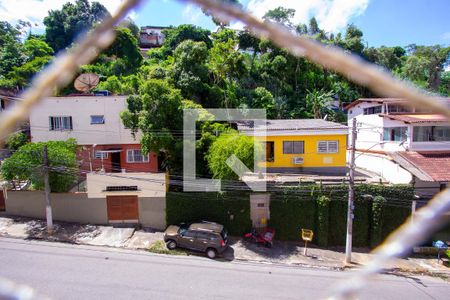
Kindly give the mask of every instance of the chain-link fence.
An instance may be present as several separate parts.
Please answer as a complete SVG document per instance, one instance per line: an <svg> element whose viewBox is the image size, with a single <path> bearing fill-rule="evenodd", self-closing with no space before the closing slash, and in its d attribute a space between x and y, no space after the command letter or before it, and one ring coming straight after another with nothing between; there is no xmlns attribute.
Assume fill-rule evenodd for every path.
<svg viewBox="0 0 450 300"><path fill-rule="evenodd" d="M378 95L386 97L395 97L407 99L416 105L437 111L450 118L450 109L438 99L429 96L406 83L399 80L375 66L363 61L359 58L329 45L325 46L306 37L298 36L283 26L268 22L263 22L237 6L227 5L220 1L210 0L189 0L192 2L213 13L217 19L240 21L256 36L270 39L277 46L285 49L295 56L305 57L311 61L341 74L351 81L368 88ZM38 75L33 81L31 86L23 95L24 100L13 110L4 113L0 122L0 131L3 137L14 130L15 124L27 118L32 107L39 104L40 100L49 95L53 90L66 86L73 78L81 65L89 63L98 55L100 51L108 47L114 40L113 26L119 22L130 10L138 6L143 1L137 0L126 0L112 17L105 20L88 34L79 40L73 48L56 58L52 65ZM439 194L424 207L417 211L414 222L407 221L387 238L380 246L373 251L375 255L372 261L345 281L340 283L332 293L329 299L349 299L354 298L372 276L380 272L384 264L392 258L404 256L411 251L413 246L417 245L424 241L429 235L446 221L445 214L450 211L450 190L447 189ZM24 294L12 284L0 280L0 299L29 299L33 298L29 290Z"/></svg>

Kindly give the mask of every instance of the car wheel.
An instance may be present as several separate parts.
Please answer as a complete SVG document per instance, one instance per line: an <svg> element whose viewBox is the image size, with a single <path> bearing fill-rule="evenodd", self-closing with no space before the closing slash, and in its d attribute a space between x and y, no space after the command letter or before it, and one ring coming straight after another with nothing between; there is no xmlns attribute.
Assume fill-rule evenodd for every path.
<svg viewBox="0 0 450 300"><path fill-rule="evenodd" d="M270 248L272 248L272 243L270 242L265 242L265 247Z"/></svg>
<svg viewBox="0 0 450 300"><path fill-rule="evenodd" d="M173 240L168 240L170 241L167 241L166 245L169 250L172 250L176 248L177 247L177 243Z"/></svg>
<svg viewBox="0 0 450 300"><path fill-rule="evenodd" d="M217 256L217 254L216 250L212 248L208 248L206 251L206 254L208 258L213 259Z"/></svg>

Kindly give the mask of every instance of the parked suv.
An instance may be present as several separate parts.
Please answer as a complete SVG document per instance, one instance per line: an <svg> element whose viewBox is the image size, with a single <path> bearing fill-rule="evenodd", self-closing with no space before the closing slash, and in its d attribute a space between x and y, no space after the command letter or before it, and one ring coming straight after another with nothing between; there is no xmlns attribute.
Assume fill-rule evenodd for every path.
<svg viewBox="0 0 450 300"><path fill-rule="evenodd" d="M223 225L217 223L204 221L198 223L174 225L169 226L164 233L164 241L166 242L167 248L171 250L177 248L175 247L185 248L197 251L205 252L209 258L214 258L225 250L227 246L227 232Z"/></svg>

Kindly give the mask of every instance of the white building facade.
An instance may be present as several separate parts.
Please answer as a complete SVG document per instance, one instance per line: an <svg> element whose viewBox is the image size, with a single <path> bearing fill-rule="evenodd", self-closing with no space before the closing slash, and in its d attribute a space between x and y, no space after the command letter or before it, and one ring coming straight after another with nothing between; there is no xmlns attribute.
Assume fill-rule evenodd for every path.
<svg viewBox="0 0 450 300"><path fill-rule="evenodd" d="M102 169L108 172L158 172L158 161L155 152L144 156L141 151L140 140L140 135L133 136L131 130L126 128L123 124L120 115L127 107L126 96L69 96L65 97L49 97L40 102L38 106L33 109L30 115L31 142L60 141L75 138L79 146L78 155L82 163L82 170L90 171Z"/></svg>
<svg viewBox="0 0 450 300"><path fill-rule="evenodd" d="M434 171L426 165L431 166L435 163L447 163L450 159L450 123L444 116L426 109L420 109L410 105L407 100L391 98L363 98L355 101L346 107L348 114L348 123L350 128L355 118L357 123L356 156L356 167L368 171L391 183L413 183L417 186L421 185L441 188L450 181L450 171L444 172ZM448 103L450 99L442 99L443 102ZM417 167L423 163L423 168ZM438 172L440 176L435 176Z"/></svg>

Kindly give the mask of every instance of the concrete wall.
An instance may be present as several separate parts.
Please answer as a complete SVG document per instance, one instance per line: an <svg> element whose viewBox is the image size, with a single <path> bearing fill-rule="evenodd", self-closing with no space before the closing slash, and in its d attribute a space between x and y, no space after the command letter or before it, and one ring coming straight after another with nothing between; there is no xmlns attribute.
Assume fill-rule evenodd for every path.
<svg viewBox="0 0 450 300"><path fill-rule="evenodd" d="M140 198L151 197L165 197L166 189L166 173L114 173L110 174L90 173L87 176L87 189L89 198L106 198L106 196L136 195ZM138 191L118 191L106 192L106 186L138 186Z"/></svg>
<svg viewBox="0 0 450 300"><path fill-rule="evenodd" d="M151 198L139 198L139 223L143 226L149 227L162 230L166 229L166 201L165 197L153 197Z"/></svg>
<svg viewBox="0 0 450 300"><path fill-rule="evenodd" d="M440 188L441 182L426 182L421 180L417 178L415 178L414 187L415 185L415 190L416 194L422 197L427 198L431 198L435 195L440 192ZM448 187L448 183L444 182L442 182L442 184L446 184Z"/></svg>
<svg viewBox="0 0 450 300"><path fill-rule="evenodd" d="M52 193L51 197L54 220L61 221L79 223L102 224L108 224L107 211L107 203L106 198L88 198L86 193L81 193L77 194L71 193ZM45 219L45 203L44 192L40 191L8 191L6 201L6 213L10 215L27 217ZM139 223L144 226L162 230L166 228L166 202L165 197L148 197L144 198L139 198Z"/></svg>
<svg viewBox="0 0 450 300"><path fill-rule="evenodd" d="M406 170L401 167L396 163L392 159L386 155L370 153L363 153L356 151L356 156L355 163L357 167L362 169L367 170L376 174L385 180L394 184L407 184L411 183L413 178L411 174Z"/></svg>
<svg viewBox="0 0 450 300"><path fill-rule="evenodd" d="M52 192L51 197L54 220L70 222L101 224L108 224L107 213L106 200L102 199L88 198L86 193L75 194L71 193L61 193L53 194ZM6 202L6 212L11 215L45 219L45 203L44 192L40 191L8 191Z"/></svg>

